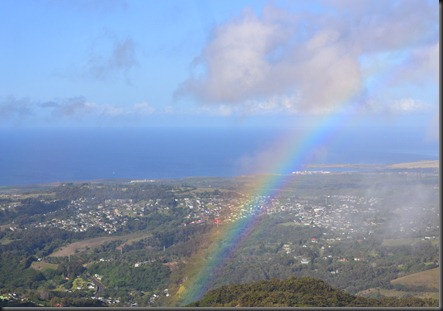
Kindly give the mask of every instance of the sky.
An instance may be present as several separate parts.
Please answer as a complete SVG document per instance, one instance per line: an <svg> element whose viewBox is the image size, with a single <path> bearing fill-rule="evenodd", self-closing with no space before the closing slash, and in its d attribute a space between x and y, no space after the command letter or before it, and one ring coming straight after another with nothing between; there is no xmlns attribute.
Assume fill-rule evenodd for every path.
<svg viewBox="0 0 443 311"><path fill-rule="evenodd" d="M171 126L245 126L272 125L299 126L339 113L348 114L348 126L364 125L375 127L391 126L416 127L426 139L437 140L439 121L439 5L437 0L391 0L272 1L166 0L162 1L100 0L1 0L0 5L0 128L66 127Z"/></svg>

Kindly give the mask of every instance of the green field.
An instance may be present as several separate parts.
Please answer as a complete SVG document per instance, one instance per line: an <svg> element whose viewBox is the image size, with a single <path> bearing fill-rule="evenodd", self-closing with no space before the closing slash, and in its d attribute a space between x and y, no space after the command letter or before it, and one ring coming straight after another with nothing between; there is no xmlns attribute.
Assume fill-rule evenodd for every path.
<svg viewBox="0 0 443 311"><path fill-rule="evenodd" d="M38 271L46 270L51 269L55 270L56 269L58 268L58 264L53 264L45 262L41 262L36 261L32 262L31 267L32 268Z"/></svg>

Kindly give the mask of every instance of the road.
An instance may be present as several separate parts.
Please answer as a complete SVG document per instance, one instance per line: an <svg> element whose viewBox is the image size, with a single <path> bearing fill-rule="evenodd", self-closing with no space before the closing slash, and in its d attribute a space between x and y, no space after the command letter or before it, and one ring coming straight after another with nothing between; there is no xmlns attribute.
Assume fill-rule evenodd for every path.
<svg viewBox="0 0 443 311"><path fill-rule="evenodd" d="M103 292L103 291L106 287L97 279L95 277L89 276L89 277L94 284L95 284L97 288L95 294L94 292L94 297L100 297L101 292Z"/></svg>

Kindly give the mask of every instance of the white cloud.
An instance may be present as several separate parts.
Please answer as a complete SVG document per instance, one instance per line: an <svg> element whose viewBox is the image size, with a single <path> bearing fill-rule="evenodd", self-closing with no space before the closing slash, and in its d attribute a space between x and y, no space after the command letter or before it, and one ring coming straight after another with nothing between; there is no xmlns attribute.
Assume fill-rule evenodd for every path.
<svg viewBox="0 0 443 311"><path fill-rule="evenodd" d="M219 103L243 101L260 92L259 86L265 82L270 70L270 65L264 57L272 50L276 43L282 40L282 32L277 25L261 21L251 11L245 11L242 16L216 29L212 40L203 51L201 57L196 60L196 64L207 66L207 75L191 78L184 83L182 91L198 94L205 102L215 102Z"/></svg>
<svg viewBox="0 0 443 311"><path fill-rule="evenodd" d="M141 102L143 103L134 104L132 110L134 114L139 115L150 115L154 113L155 113L156 109L146 102Z"/></svg>
<svg viewBox="0 0 443 311"><path fill-rule="evenodd" d="M354 95L361 87L361 78L359 64L357 58L349 50L345 43L341 42L338 32L326 30L316 34L306 44L305 48L301 50L300 56L296 59L297 65L292 68L295 77L294 82L298 87L301 93L301 101L299 107L305 111L316 112L327 112L331 109L333 109Z"/></svg>
<svg viewBox="0 0 443 311"><path fill-rule="evenodd" d="M94 107L96 111L95 113L100 112L99 115L109 116L111 117L115 117L123 115L127 114L126 113L125 109L122 107L115 106L111 105L98 105L94 103L89 105Z"/></svg>
<svg viewBox="0 0 443 311"><path fill-rule="evenodd" d="M245 11L237 18L218 26L199 56L194 62L200 74L191 75L179 88L175 94L191 96L206 106L219 105L224 113L256 113L282 111L293 113L327 113L341 108L349 101L364 94L367 100L381 102L366 83L367 79L361 61L362 57L370 58L381 53L402 51L416 62L406 62L394 65L403 67L398 70L409 74L401 75L395 82L397 91L409 83L419 74L437 76L438 32L438 21L437 6L428 2L409 0L400 3L393 1L332 1L325 2L333 9L322 15L292 13L269 6L265 7L261 16L257 16L251 11ZM404 112L420 108L404 102L392 104L389 108L389 102L403 100L390 98L382 110ZM390 62L383 64L385 71L394 70Z"/></svg>
<svg viewBox="0 0 443 311"><path fill-rule="evenodd" d="M394 113L398 112L401 113L410 113L423 112L430 111L430 109L429 105L417 101L411 98L404 98L406 99L397 100L392 103L389 107L389 110Z"/></svg>
<svg viewBox="0 0 443 311"><path fill-rule="evenodd" d="M360 107L364 112L368 112L374 114L385 114L389 115L400 114L414 114L419 113L432 112L432 106L412 98L404 98L391 101L383 101L369 100Z"/></svg>

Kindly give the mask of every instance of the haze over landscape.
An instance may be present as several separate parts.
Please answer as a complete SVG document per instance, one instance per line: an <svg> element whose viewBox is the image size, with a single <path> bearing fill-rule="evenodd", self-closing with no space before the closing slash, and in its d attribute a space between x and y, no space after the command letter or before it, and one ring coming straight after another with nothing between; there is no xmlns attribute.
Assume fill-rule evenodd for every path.
<svg viewBox="0 0 443 311"><path fill-rule="evenodd" d="M245 297L231 300L203 298L209 290L225 285L287 277L317 277L348 293L373 298L384 296L434 298L440 286L410 284L400 278L439 268L439 169L439 2L431 0L311 0L240 1L31 0L4 0L0 2L0 175L0 275L12 259L15 267L0 285L0 300L18 301L14 291L27 301L43 305L77 305L87 298L109 306L179 306L197 303L215 306L256 305L257 300ZM434 302L362 301L346 296L347 302L332 298L336 306L373 304L434 306ZM283 306L291 302L266 301L272 306ZM76 250L61 256L60 249ZM30 244L18 245L27 236Z"/></svg>

